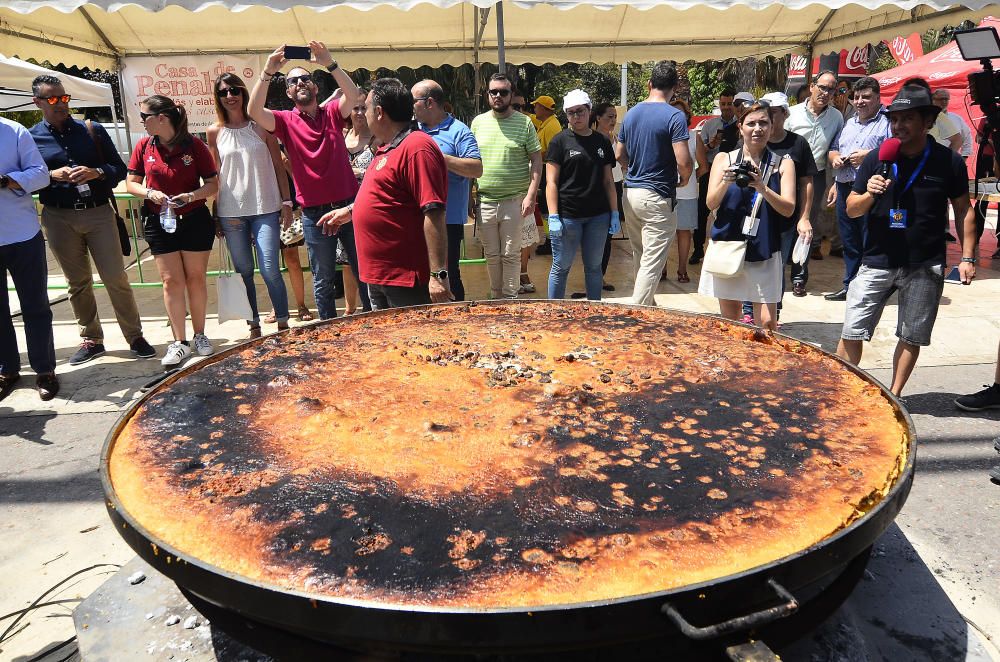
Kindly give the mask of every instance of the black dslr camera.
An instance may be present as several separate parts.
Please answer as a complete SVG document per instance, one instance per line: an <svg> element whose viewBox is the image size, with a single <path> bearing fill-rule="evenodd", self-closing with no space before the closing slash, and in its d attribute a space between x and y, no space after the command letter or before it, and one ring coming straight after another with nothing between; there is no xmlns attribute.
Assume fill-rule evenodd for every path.
<svg viewBox="0 0 1000 662"><path fill-rule="evenodd" d="M759 170L749 161L743 161L734 166L733 170L735 178L735 183L741 188L746 188L750 185L751 179L751 174L758 174Z"/></svg>

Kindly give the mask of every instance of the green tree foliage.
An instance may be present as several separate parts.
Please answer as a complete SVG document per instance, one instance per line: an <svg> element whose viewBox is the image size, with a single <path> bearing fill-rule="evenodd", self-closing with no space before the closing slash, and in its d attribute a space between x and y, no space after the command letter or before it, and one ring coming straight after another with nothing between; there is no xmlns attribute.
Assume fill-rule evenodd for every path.
<svg viewBox="0 0 1000 662"><path fill-rule="evenodd" d="M696 63L687 65L687 75L690 91L690 100L693 114L698 115L710 114L720 93L727 83L722 77L720 68L716 63L708 62L704 63Z"/></svg>

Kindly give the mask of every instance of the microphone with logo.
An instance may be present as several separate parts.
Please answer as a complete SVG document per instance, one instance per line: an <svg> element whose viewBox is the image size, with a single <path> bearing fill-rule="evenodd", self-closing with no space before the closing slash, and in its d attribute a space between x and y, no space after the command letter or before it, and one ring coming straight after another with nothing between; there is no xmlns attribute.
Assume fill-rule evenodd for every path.
<svg viewBox="0 0 1000 662"><path fill-rule="evenodd" d="M877 174L886 179L890 177L892 170L892 165L897 159L899 152L901 143L899 139L894 137L890 137L883 142L879 148L878 158L881 163ZM881 196L881 194L872 196L877 201Z"/></svg>

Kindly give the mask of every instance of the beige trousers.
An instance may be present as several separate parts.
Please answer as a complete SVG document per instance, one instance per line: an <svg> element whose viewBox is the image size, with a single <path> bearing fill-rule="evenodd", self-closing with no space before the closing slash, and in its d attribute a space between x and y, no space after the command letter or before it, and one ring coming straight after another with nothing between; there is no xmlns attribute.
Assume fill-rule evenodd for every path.
<svg viewBox="0 0 1000 662"><path fill-rule="evenodd" d="M634 285L632 303L642 305L655 305L654 297L662 271L667 261L669 247L676 234L676 215L672 207L672 201L651 190L639 188L626 188L623 202L627 231L633 255L633 269Z"/></svg>
<svg viewBox="0 0 1000 662"><path fill-rule="evenodd" d="M519 285L520 257L522 242L522 224L521 207L524 195L495 202L481 201L481 238L488 270L492 298L517 298Z"/></svg>
<svg viewBox="0 0 1000 662"><path fill-rule="evenodd" d="M75 210L44 206L40 219L50 249L57 260L69 285L69 299L78 323L81 338L103 343L104 336L94 295L91 259L110 298L119 325L129 345L142 334L140 317L124 266L118 232L111 205L107 204L93 209Z"/></svg>

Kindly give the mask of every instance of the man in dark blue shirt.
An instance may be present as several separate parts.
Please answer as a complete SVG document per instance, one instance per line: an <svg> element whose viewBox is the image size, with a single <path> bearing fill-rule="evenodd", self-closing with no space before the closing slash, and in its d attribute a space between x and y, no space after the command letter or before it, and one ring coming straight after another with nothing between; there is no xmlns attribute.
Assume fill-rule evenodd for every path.
<svg viewBox="0 0 1000 662"><path fill-rule="evenodd" d="M60 265L69 286L69 298L79 325L82 342L79 350L69 359L70 366L85 363L104 354L104 338L93 290L91 256L112 303L120 328L134 355L143 358L155 357L155 351L143 337L138 309L124 268L116 220L112 207L114 187L125 178L126 168L105 129L98 124L87 125L71 118L69 108L71 99L56 76L42 75L35 78L32 85L35 105L41 110L44 119L29 130L50 172L51 184L38 193L43 207L41 222L50 248Z"/></svg>

